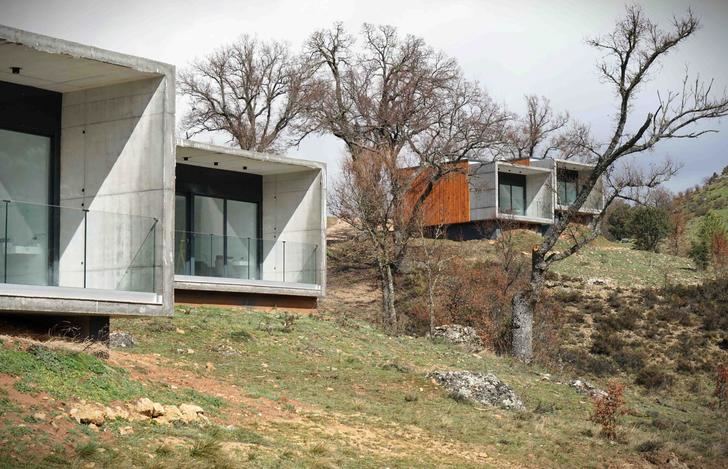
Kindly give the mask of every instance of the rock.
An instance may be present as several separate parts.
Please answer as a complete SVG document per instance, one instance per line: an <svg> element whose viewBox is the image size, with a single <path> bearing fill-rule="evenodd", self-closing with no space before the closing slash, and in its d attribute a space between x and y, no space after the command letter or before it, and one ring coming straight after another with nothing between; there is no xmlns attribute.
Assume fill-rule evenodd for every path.
<svg viewBox="0 0 728 469"><path fill-rule="evenodd" d="M185 417L178 407L174 405L165 405L165 411L164 415L154 419L154 422L165 424L169 424L176 421L184 421Z"/></svg>
<svg viewBox="0 0 728 469"><path fill-rule="evenodd" d="M450 392L451 397L457 400L464 400L486 405L515 410L523 410L524 406L521 400L509 386L504 383L491 373L486 374L466 371L435 371L428 375L437 384L441 385Z"/></svg>
<svg viewBox="0 0 728 469"><path fill-rule="evenodd" d="M136 344L134 337L130 334L126 332L120 331L114 331L109 334L109 346L112 348L133 348Z"/></svg>
<svg viewBox="0 0 728 469"><path fill-rule="evenodd" d="M474 328L468 326L464 326L456 324L450 325L443 325L435 328L432 335L433 339L439 339L445 342L460 346L471 352L477 352L483 350L484 347L481 339L477 334Z"/></svg>
<svg viewBox="0 0 728 469"><path fill-rule="evenodd" d="M160 404L154 402L147 398L140 398L137 402L135 406L135 410L139 413L149 417L154 418L164 415L165 411L164 407Z"/></svg>
<svg viewBox="0 0 728 469"><path fill-rule="evenodd" d="M210 348L211 351L218 353L224 356L235 356L240 355L240 352L230 345L226 343L220 343Z"/></svg>
<svg viewBox="0 0 728 469"><path fill-rule="evenodd" d="M215 366L211 362L207 362L206 365L206 370L209 371L213 371L215 370Z"/></svg>
<svg viewBox="0 0 728 469"><path fill-rule="evenodd" d="M186 422L193 422L202 419L206 419L204 416L204 410L200 407L196 405L192 404L183 404L179 406L179 410L182 415L182 420Z"/></svg>
<svg viewBox="0 0 728 469"><path fill-rule="evenodd" d="M78 423L90 425L100 426L104 424L105 420L104 414L102 410L91 405L84 404L77 408L73 408L69 413Z"/></svg>
<svg viewBox="0 0 728 469"><path fill-rule="evenodd" d="M176 328L176 333L182 335L184 335L186 333L183 329L179 328Z"/></svg>
<svg viewBox="0 0 728 469"><path fill-rule="evenodd" d="M46 421L46 420L47 417L45 413L41 412L37 412L32 415L32 418L36 421L42 422Z"/></svg>
<svg viewBox="0 0 728 469"><path fill-rule="evenodd" d="M575 389L581 394L585 394L591 397L607 397L608 393L596 387L590 383L584 380L576 379L570 382L570 386Z"/></svg>

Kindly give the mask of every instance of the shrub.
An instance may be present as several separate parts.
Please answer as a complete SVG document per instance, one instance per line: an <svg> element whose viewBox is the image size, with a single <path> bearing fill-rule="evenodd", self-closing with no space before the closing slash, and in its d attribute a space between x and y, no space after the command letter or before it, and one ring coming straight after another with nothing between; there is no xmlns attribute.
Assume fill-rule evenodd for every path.
<svg viewBox="0 0 728 469"><path fill-rule="evenodd" d="M650 366L643 368L637 375L635 379L635 383L648 389L654 390L657 389L663 389L669 387L673 384L674 379L672 375L664 371L656 365L650 365Z"/></svg>
<svg viewBox="0 0 728 469"><path fill-rule="evenodd" d="M699 227L697 238L693 243L689 254L698 267L704 269L712 262L723 263L726 254L728 250L728 230L721 219L714 212L709 212L704 217Z"/></svg>
<svg viewBox="0 0 728 469"><path fill-rule="evenodd" d="M615 440L617 436L617 429L620 416L626 413L624 397L624 385L616 381L612 381L608 384L607 391L607 395L593 398L593 413L590 420L602 426L601 433L606 439Z"/></svg>
<svg viewBox="0 0 728 469"><path fill-rule="evenodd" d="M714 396L718 398L718 406L722 407L728 403L728 365L723 365L718 367L716 374L716 388L714 392Z"/></svg>
<svg viewBox="0 0 728 469"><path fill-rule="evenodd" d="M622 202L613 203L609 210L606 222L607 227L606 232L611 239L616 240L621 240L629 237L629 231L627 227L630 221L632 213L632 207Z"/></svg>
<svg viewBox="0 0 728 469"><path fill-rule="evenodd" d="M633 210L632 215L627 223L627 227L631 235L635 240L635 246L641 250L656 251L660 241L666 237L669 231L669 217L665 210L653 207L638 207Z"/></svg>

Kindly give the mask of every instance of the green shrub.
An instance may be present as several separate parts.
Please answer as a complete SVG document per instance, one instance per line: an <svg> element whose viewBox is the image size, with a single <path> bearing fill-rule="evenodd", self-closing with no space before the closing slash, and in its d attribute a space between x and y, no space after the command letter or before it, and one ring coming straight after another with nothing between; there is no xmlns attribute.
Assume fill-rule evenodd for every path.
<svg viewBox="0 0 728 469"><path fill-rule="evenodd" d="M633 209L632 215L627 224L627 228L632 238L635 238L635 247L638 249L656 252L659 242L666 237L669 231L669 216L665 210L653 207L638 207Z"/></svg>

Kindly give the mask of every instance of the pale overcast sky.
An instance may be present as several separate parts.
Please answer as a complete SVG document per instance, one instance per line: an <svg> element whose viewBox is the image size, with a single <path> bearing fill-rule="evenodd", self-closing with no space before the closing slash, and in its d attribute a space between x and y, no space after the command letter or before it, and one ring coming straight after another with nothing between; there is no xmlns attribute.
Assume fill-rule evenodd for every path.
<svg viewBox="0 0 728 469"><path fill-rule="evenodd" d="M402 32L422 36L430 45L458 59L468 78L478 79L494 98L516 111L522 111L524 94L545 95L558 110L568 110L575 118L590 125L597 136L604 136L612 123L615 101L608 86L600 83L595 69L596 53L584 44L586 38L611 31L615 21L623 12L624 2L605 0L452 0L446 1L354 0L220 0L213 2L178 0L130 0L116 1L60 0L0 0L0 24L175 64L178 68L245 33L286 41L297 48L311 32L342 20L349 30L357 33L363 22L394 25ZM719 91L728 86L728 0L657 0L640 2L650 17L664 24L690 7L702 20L702 30L668 58L643 91L635 109L634 122L641 121L656 101L656 89L677 88L685 66L707 78L715 78ZM721 131L696 140L664 142L644 160L655 161L668 156L686 165L669 184L670 189L681 190L699 182L706 176L728 165L728 119L712 125ZM332 138L314 138L290 154L328 162L331 174L335 177L343 148ZM185 110L179 104L178 117Z"/></svg>

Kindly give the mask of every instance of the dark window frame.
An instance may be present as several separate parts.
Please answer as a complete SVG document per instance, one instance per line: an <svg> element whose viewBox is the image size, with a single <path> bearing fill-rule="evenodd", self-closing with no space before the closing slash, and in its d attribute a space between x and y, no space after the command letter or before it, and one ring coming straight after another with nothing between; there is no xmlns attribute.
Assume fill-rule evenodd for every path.
<svg viewBox="0 0 728 469"><path fill-rule="evenodd" d="M579 172L575 170L563 169L559 169L557 172L557 201L559 205L568 206L574 203L579 191L578 183L579 177ZM568 190L569 186L573 186L573 200L570 199Z"/></svg>
<svg viewBox="0 0 728 469"><path fill-rule="evenodd" d="M527 182L525 175L501 172L498 172L498 212L504 214L523 216L525 215L527 206L526 188ZM521 194L523 203L523 213L514 213L513 208L514 189L520 189ZM506 210L500 203L501 198L500 194L503 187L508 187L510 206Z"/></svg>

